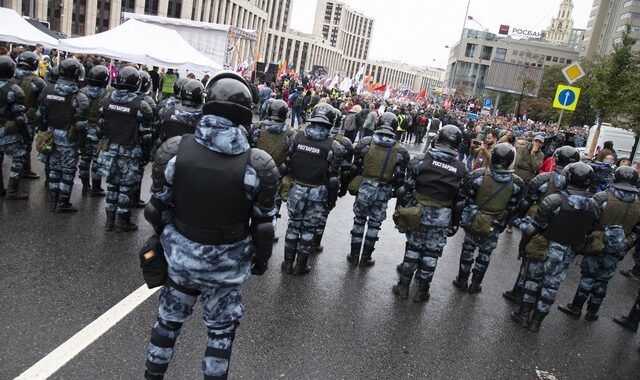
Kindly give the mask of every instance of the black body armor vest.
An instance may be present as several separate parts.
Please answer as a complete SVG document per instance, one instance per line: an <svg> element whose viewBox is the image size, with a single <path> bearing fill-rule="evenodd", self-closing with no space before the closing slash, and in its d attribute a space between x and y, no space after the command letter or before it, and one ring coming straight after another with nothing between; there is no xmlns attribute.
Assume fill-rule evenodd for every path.
<svg viewBox="0 0 640 380"><path fill-rule="evenodd" d="M324 140L318 141L309 139L302 133L297 134L293 144L293 153L291 159L291 165L290 174L291 178L302 183L307 185L318 186L325 184L327 168L328 168L328 155L331 149L333 138L330 137Z"/></svg>
<svg viewBox="0 0 640 380"><path fill-rule="evenodd" d="M73 99L76 94L61 95L56 92L54 86L50 85L43 90L43 102L46 108L46 121L49 126L55 129L68 130L74 118L75 111L73 105Z"/></svg>
<svg viewBox="0 0 640 380"><path fill-rule="evenodd" d="M162 141L165 141L173 137L177 136L181 136L185 134L191 134L195 133L195 129L197 122L193 124L181 121L176 117L175 112L175 107L165 112L162 122Z"/></svg>
<svg viewBox="0 0 640 380"><path fill-rule="evenodd" d="M138 96L130 102L126 103L116 103L112 101L111 96L107 96L103 102L103 115L105 126L105 135L111 143L123 145L132 145L137 143L137 135L139 124L137 113L143 97Z"/></svg>
<svg viewBox="0 0 640 380"><path fill-rule="evenodd" d="M562 204L559 212L549 223L544 235L547 240L556 242L565 245L579 245L584 243L587 235L593 227L596 219L593 211L573 209L564 195L561 195L562 199Z"/></svg>
<svg viewBox="0 0 640 380"><path fill-rule="evenodd" d="M416 178L416 191L430 199L440 201L451 201L458 193L461 181L463 179L465 172L463 164L457 160L453 160L448 163L435 160L427 153Z"/></svg>
<svg viewBox="0 0 640 380"><path fill-rule="evenodd" d="M253 203L246 197L244 184L245 170L250 158L250 150L236 156L226 155L212 151L197 143L193 135L182 137L176 158L173 191L174 212L172 222L175 228L188 239L201 244L212 245L233 243L245 238L249 231L249 222Z"/></svg>

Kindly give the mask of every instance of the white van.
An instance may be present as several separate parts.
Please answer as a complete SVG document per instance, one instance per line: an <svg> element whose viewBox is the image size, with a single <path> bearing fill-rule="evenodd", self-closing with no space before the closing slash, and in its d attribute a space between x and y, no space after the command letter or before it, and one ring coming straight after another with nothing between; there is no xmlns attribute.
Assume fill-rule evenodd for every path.
<svg viewBox="0 0 640 380"><path fill-rule="evenodd" d="M612 127L610 123L602 123L598 140L596 146L596 151L602 148L605 141L612 141L614 149L616 150L618 158L627 158L629 157L635 142L635 133L629 130L624 130L626 129ZM596 129L595 125L589 128L589 134L586 146L587 152L591 144ZM636 155L636 161L640 156L640 148Z"/></svg>

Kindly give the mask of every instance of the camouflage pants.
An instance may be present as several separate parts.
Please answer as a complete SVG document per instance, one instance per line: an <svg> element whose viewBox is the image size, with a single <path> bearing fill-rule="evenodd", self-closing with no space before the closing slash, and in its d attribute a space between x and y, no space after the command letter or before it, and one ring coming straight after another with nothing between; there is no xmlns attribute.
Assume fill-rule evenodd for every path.
<svg viewBox="0 0 640 380"><path fill-rule="evenodd" d="M124 185L117 186L108 183L107 188L106 203L105 208L107 212L128 213L130 210L130 206L131 202L130 198L132 191L132 187Z"/></svg>
<svg viewBox="0 0 640 380"><path fill-rule="evenodd" d="M10 170L10 177L14 178L18 178L24 166L27 155L26 151L23 144L17 141L11 142L13 143L4 144L0 138L0 165L1 165L5 155L11 158L12 162ZM1 172L1 166L0 169Z"/></svg>
<svg viewBox="0 0 640 380"><path fill-rule="evenodd" d="M581 265L581 278L574 301L574 306L582 306L588 300L590 309L598 309L606 295L608 283L615 273L619 259L613 255L608 254L603 256L588 256L583 258ZM576 301L580 305L575 305Z"/></svg>
<svg viewBox="0 0 640 380"><path fill-rule="evenodd" d="M405 253L401 271L402 277L411 278L415 272L416 278L429 283L432 281L438 260L446 243L448 227L434 227L421 224L418 232L407 232L407 240Z"/></svg>
<svg viewBox="0 0 640 380"><path fill-rule="evenodd" d="M463 243L459 267L459 274L462 280L468 278L469 274L473 271L473 278L480 284L487 270L492 252L496 247L500 231L493 231L488 237L484 238L475 236L468 231L466 233ZM474 254L478 248L478 254L474 261Z"/></svg>
<svg viewBox="0 0 640 380"><path fill-rule="evenodd" d="M78 160L78 147L73 145L68 146L54 145L54 148L49 157L49 189L55 191L59 191L59 198L62 203L69 200L74 182Z"/></svg>
<svg viewBox="0 0 640 380"><path fill-rule="evenodd" d="M165 286L158 295L159 304L157 321L152 329L146 364L146 371L151 374L164 375L173 356L175 343L179 335L182 325L190 318L193 308L199 296L203 306L203 318L208 334L207 344L202 365L205 379L225 379L228 373L233 341L239 321L244 311L240 286L218 288L202 287L179 290L172 286Z"/></svg>
<svg viewBox="0 0 640 380"><path fill-rule="evenodd" d="M538 311L545 314L549 312L550 308L555 301L559 287L566 277L566 270L573 259L575 254L572 248L549 240L548 255L546 261L530 261L528 266L523 299L524 303L537 304Z"/></svg>
<svg viewBox="0 0 640 380"><path fill-rule="evenodd" d="M387 207L391 194L392 189L390 185L372 184L369 180L365 180L359 190L353 206L354 218L354 223L351 232L352 237L351 242L352 246L362 244L364 239L364 244L366 252L372 252L376 243L381 226L387 215ZM365 234L365 225L366 227L366 237Z"/></svg>
<svg viewBox="0 0 640 380"><path fill-rule="evenodd" d="M289 218L285 244L285 249L296 252L300 255L307 256L311 253L314 236L317 232L320 225L326 224L327 211L325 206L326 198L326 190L322 191L321 187L307 187L296 184L291 189L287 202Z"/></svg>
<svg viewBox="0 0 640 380"><path fill-rule="evenodd" d="M97 163L98 157L97 142L87 138L85 145L81 150L80 154L80 158L78 166L79 172L79 176L83 181L87 181L91 178L93 180L98 180L102 177L98 172L98 167Z"/></svg>

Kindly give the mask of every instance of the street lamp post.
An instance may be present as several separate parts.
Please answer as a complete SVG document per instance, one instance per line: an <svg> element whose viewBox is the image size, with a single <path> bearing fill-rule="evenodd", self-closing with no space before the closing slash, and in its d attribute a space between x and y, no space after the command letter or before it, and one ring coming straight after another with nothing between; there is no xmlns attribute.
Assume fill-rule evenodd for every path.
<svg viewBox="0 0 640 380"><path fill-rule="evenodd" d="M474 82L473 91L473 96L477 95L476 94L479 75L481 66L482 66L482 51L483 45L479 43L479 57L478 66ZM480 26L482 31L484 32L485 30L481 23L469 15L467 18L472 21L476 23Z"/></svg>
<svg viewBox="0 0 640 380"><path fill-rule="evenodd" d="M468 0L464 18L463 27L461 31L460 39L458 45L458 49L462 49L462 41L464 37L464 32L468 15L471 0ZM452 77L450 78L449 89L451 89L455 83L456 75L457 77L458 65L458 59L456 59L455 64L454 71Z"/></svg>

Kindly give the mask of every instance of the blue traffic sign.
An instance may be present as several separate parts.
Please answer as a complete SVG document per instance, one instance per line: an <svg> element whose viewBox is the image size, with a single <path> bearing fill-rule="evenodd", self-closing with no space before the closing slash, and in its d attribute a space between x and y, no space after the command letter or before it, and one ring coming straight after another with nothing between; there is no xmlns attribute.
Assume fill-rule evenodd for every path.
<svg viewBox="0 0 640 380"><path fill-rule="evenodd" d="M567 89L561 91L558 97L558 102L565 107L570 105L574 103L576 99L576 95L574 91Z"/></svg>
<svg viewBox="0 0 640 380"><path fill-rule="evenodd" d="M484 99L484 107L491 108L492 108L493 104L493 100L491 98L488 98Z"/></svg>

